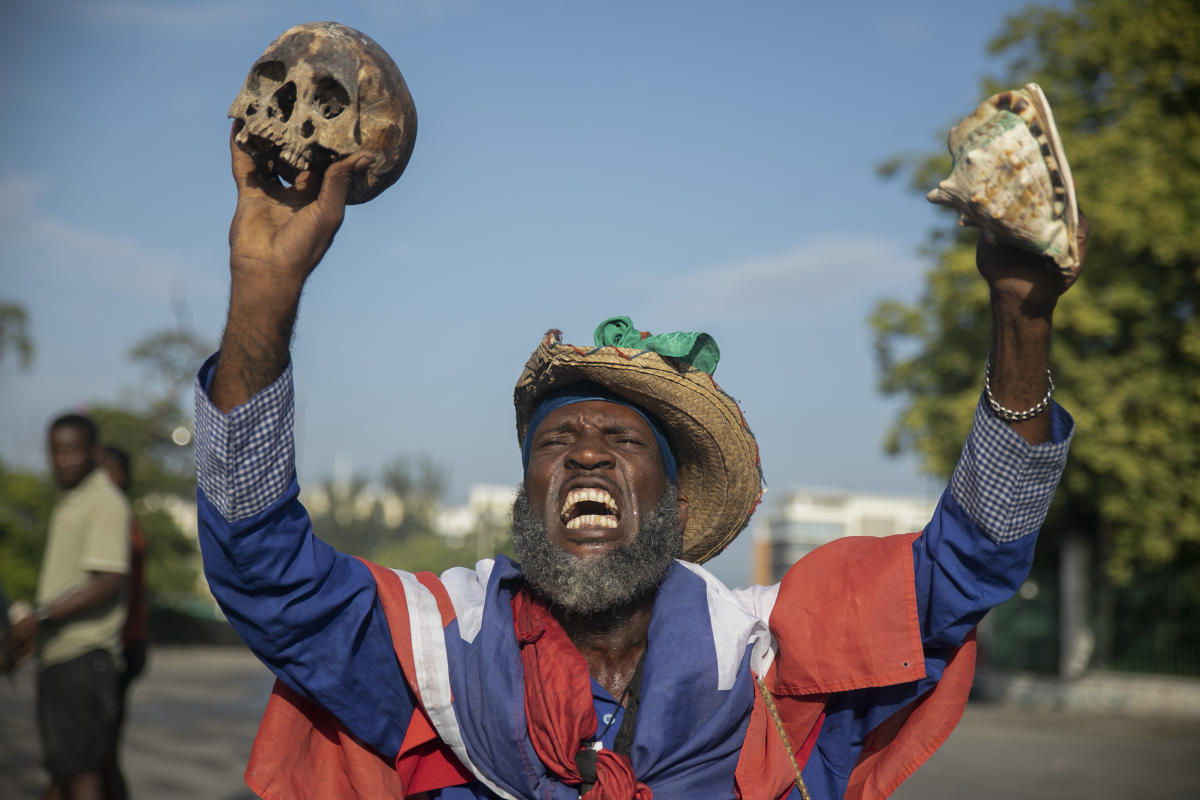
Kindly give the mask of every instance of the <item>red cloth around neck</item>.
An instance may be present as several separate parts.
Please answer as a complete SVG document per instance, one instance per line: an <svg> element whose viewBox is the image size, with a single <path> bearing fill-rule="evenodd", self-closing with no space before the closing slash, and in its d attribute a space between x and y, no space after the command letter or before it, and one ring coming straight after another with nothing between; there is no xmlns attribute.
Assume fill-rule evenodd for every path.
<svg viewBox="0 0 1200 800"><path fill-rule="evenodd" d="M514 625L525 675L524 685L527 725L532 743L541 761L556 778L569 785L578 785L582 779L574 759L583 742L594 740L597 723L587 662L554 617L543 599L523 587L512 598ZM598 753L596 785L585 795L590 800L650 800L653 791L636 780L629 757L605 749Z"/></svg>

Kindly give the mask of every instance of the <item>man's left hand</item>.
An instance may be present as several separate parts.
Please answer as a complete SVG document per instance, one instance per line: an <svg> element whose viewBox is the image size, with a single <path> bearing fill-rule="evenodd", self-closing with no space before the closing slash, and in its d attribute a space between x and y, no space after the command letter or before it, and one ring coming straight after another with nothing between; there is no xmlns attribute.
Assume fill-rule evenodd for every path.
<svg viewBox="0 0 1200 800"><path fill-rule="evenodd" d="M1086 257L1087 243L1091 228L1089 219L1081 212L1076 234L1079 252L1079 264L1071 270L1063 270L1051 259L1011 245L989 243L983 235L978 236L976 259L978 270L988 282L996 299L1015 301L1028 316L1048 316L1063 293L1073 285L1078 278Z"/></svg>

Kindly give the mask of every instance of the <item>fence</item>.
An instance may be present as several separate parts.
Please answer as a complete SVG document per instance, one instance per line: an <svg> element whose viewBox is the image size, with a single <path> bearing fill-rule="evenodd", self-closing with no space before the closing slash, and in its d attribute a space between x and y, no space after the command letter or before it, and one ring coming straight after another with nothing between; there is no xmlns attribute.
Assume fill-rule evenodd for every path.
<svg viewBox="0 0 1200 800"><path fill-rule="evenodd" d="M1173 566L1139 572L1127 585L1115 586L1093 576L1089 614L1095 645L1088 667L1117 671L1200 677L1200 568ZM980 633L980 662L990 668L1054 674L1059 670L1060 636L1060 599L1057 566L1050 558L1038 565L1016 596L990 613Z"/></svg>

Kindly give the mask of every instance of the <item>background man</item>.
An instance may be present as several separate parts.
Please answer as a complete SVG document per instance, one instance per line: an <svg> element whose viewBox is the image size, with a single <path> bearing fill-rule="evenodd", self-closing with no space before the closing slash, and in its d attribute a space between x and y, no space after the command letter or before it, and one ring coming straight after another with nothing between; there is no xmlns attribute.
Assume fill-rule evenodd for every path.
<svg viewBox="0 0 1200 800"><path fill-rule="evenodd" d="M52 780L45 797L72 800L98 800L103 797L103 773L115 745L118 683L121 660L120 634L127 615L121 591L129 568L130 509L127 500L98 465L97 432L90 418L69 413L54 420L49 429L49 452L53 476L63 491L54 508L39 576L35 611L15 623L12 634L20 658L36 650L39 658L38 717L45 763Z"/></svg>
<svg viewBox="0 0 1200 800"><path fill-rule="evenodd" d="M552 330L528 361L514 393L525 478L514 511L514 543L521 565L502 557L437 577L386 570L337 553L314 537L295 481L289 343L302 287L341 225L348 177L369 162L355 155L331 165L322 182L305 172L291 189L264 179L235 144L231 149L239 202L230 231L232 298L220 352L201 369L196 393L201 544L209 582L234 626L279 678L246 777L254 790L271 797L399 796L424 791L438 797L678 797L885 796L947 737L965 702L973 667L972 628L987 609L1011 595L1028 571L1035 537L1065 461L1071 419L1049 399L1047 369L1051 311L1072 280L1025 253L980 242L978 265L993 291L994 335L988 388L950 487L921 535L838 541L798 563L780 585L732 592L695 563L718 553L744 526L761 495L756 444L736 404L712 381L717 346L704 333L647 337L619 317L600 325L593 348L566 346Z"/></svg>

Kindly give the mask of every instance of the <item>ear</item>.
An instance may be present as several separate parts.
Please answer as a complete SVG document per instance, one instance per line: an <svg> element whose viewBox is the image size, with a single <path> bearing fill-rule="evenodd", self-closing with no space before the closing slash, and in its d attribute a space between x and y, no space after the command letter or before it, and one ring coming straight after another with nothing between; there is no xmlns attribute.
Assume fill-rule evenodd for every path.
<svg viewBox="0 0 1200 800"><path fill-rule="evenodd" d="M682 530L686 528L688 516L688 499L682 495L677 495L677 506L680 529Z"/></svg>

